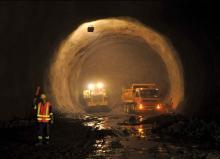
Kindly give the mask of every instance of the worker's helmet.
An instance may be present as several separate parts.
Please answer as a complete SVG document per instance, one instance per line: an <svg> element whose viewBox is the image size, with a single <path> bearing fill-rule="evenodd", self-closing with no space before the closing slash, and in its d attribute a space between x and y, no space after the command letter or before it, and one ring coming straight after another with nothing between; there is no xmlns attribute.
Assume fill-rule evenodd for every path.
<svg viewBox="0 0 220 159"><path fill-rule="evenodd" d="M46 99L46 95L45 94L41 94L41 99Z"/></svg>

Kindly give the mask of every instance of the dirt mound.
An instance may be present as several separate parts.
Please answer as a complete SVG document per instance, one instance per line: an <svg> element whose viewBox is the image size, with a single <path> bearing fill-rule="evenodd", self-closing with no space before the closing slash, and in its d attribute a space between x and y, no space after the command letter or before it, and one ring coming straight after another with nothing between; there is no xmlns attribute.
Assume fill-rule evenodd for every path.
<svg viewBox="0 0 220 159"><path fill-rule="evenodd" d="M173 114L164 114L162 115L161 115L149 118L143 121L144 124L152 124L152 133L153 133L157 134L163 138L175 139L175 141L188 142L192 142L196 143L210 145L207 147L211 147L220 148L220 126L216 121L212 120L205 120L197 118L188 119L181 115Z"/></svg>

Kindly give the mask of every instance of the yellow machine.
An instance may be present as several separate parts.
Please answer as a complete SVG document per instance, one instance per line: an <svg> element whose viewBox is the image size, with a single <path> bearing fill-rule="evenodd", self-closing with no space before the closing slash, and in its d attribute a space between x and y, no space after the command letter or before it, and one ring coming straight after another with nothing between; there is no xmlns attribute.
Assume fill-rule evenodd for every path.
<svg viewBox="0 0 220 159"><path fill-rule="evenodd" d="M99 82L99 83L94 84L92 83L88 85L88 88L83 91L83 97L85 101L87 106L90 107L103 106L107 106L108 104L108 99L106 89L104 85L104 84Z"/></svg>

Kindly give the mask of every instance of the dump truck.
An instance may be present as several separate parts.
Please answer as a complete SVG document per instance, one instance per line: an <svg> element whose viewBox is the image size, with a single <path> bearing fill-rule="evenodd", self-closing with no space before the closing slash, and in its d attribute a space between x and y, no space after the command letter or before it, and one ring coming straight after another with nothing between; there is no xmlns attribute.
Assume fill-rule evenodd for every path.
<svg viewBox="0 0 220 159"><path fill-rule="evenodd" d="M159 88L157 88L156 84L132 84L131 88L126 89L122 89L122 94L121 98L122 100L122 104L126 113L143 113L151 111L160 112L165 112L167 111L167 107L161 100Z"/></svg>
<svg viewBox="0 0 220 159"><path fill-rule="evenodd" d="M87 88L83 90L83 97L85 102L88 107L106 106L108 105L108 98L106 88L105 88L103 83L98 83L96 84L89 84Z"/></svg>

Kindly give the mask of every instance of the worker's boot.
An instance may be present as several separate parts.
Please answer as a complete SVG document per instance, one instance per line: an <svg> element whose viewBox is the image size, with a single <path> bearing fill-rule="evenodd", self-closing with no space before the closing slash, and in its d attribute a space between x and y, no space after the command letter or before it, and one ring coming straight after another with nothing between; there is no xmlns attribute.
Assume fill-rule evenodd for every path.
<svg viewBox="0 0 220 159"><path fill-rule="evenodd" d="M43 144L43 140L42 136L38 136L38 141L35 145L35 146L39 146Z"/></svg>
<svg viewBox="0 0 220 159"><path fill-rule="evenodd" d="M46 136L45 139L45 144L49 145L47 144L51 143L49 141L50 137L48 136Z"/></svg>

